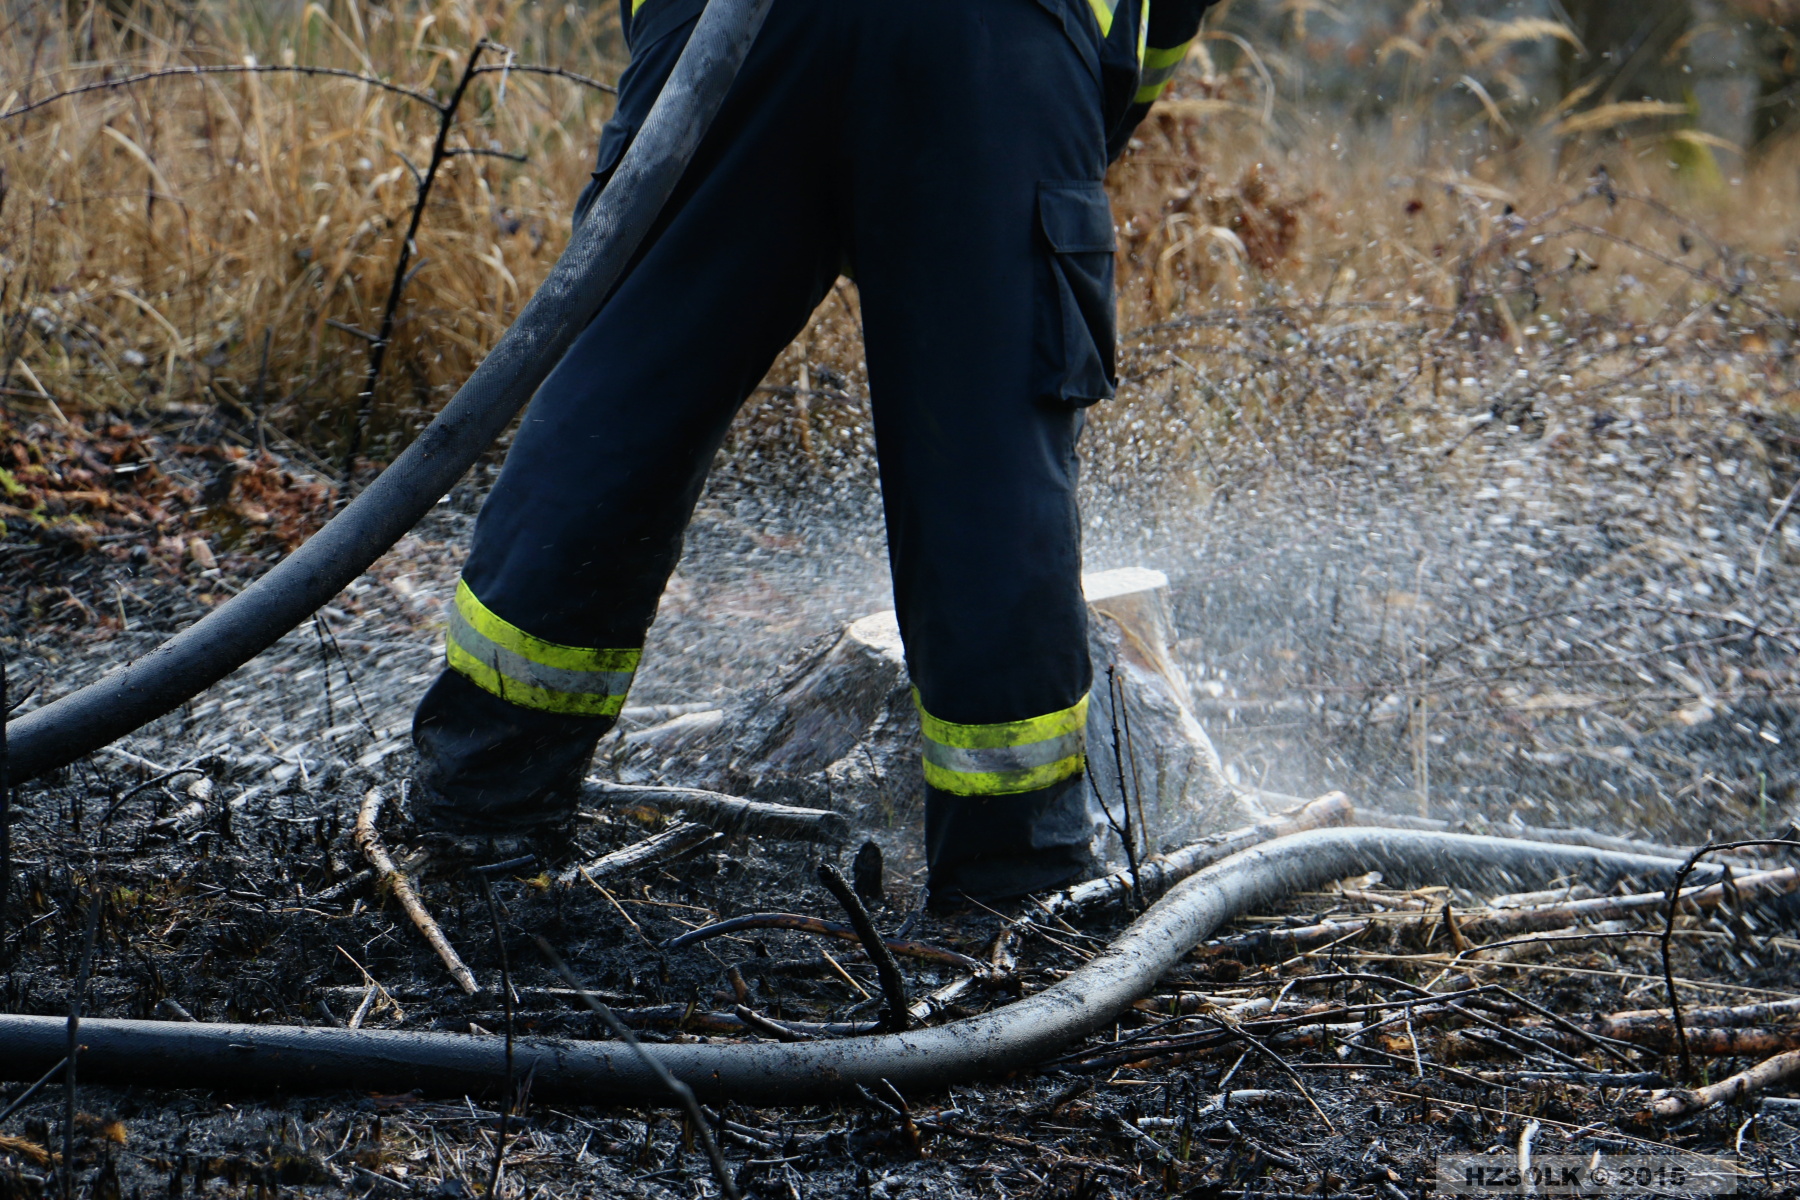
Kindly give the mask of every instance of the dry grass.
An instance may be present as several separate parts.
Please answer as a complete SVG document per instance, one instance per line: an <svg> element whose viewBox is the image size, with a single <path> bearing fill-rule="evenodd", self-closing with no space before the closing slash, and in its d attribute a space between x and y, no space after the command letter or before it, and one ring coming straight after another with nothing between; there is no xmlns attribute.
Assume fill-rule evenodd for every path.
<svg viewBox="0 0 1800 1200"><path fill-rule="evenodd" d="M1631 204L1573 211L1535 244L1507 238L1510 209L1532 218L1582 193L1594 155L1575 141L1563 107L1526 117L1519 57L1567 36L1551 24L1451 19L1430 5L1413 8L1373 51L1409 100L1403 114L1353 138L1306 124L1276 100L1276 72L1229 33L1203 39L1186 76L1111 178L1120 225L1123 329L1208 319L1279 304L1398 313L1410 336L1435 338L1450 325L1512 340L1543 309L1649 328L1706 299L1693 267L1727 280L1757 260L1781 262L1787 235L1763 215L1794 210L1793 169L1776 160L1724 185L1709 145L1690 143L1669 170L1670 138L1611 141L1603 157L1619 182L1697 215L1703 232L1663 219L1645 244L1670 264L1609 242L1606 235L1642 231L1648 213ZM438 115L418 99L339 78L278 73L172 78L85 92L0 122L6 170L0 208L8 403L30 410L221 411L244 427L330 462L343 448L370 351L359 331L376 331ZM610 97L573 81L518 72L478 76L455 117L449 146L491 153L450 158L430 198L374 406L372 452L385 457L444 401L493 342L558 253ZM395 7L310 3L283 19L244 3L181 8L156 0L22 7L0 43L9 112L62 89L187 65L311 66L355 72L443 98L482 37L512 47L512 62L550 64L609 81L623 65L613 9L434 2ZM864 458L863 383L852 303L830 302L770 376L773 391L744 427L799 450L803 472L840 452ZM1658 115L1587 110L1581 129L1628 133ZM1232 405L1234 422L1275 414L1284 400L1256 388ZM1216 386L1177 398L1184 420L1219 409ZM1739 305L1731 323L1765 325L1771 313ZM1764 306L1791 312L1796 297L1774 290ZM1102 429L1126 419L1124 404L1101 411ZM1509 272L1527 245L1534 273ZM1577 219L1606 232L1573 233Z"/></svg>
<svg viewBox="0 0 1800 1200"><path fill-rule="evenodd" d="M64 408L134 411L213 406L321 453L341 444L368 357L367 341L340 326L376 331L416 189L412 172L427 168L439 118L428 102L339 78L279 73L170 78L70 97L4 122L5 190L0 232L5 278L10 400L28 406L43 391ZM523 164L484 153L447 160L424 213L414 268L377 398L377 454L427 420L496 339L562 247L570 204L611 97L576 81L514 72L478 76L458 111L449 146L525 156ZM508 44L519 62L541 61L610 80L620 69L615 9L448 3L412 8L310 3L290 20L265 22L266 8L248 3L189 8L147 4L23 7L0 42L9 111L65 87L194 64L320 65L371 75L436 97L447 95L481 37ZM490 49L483 62L504 65L506 50Z"/></svg>

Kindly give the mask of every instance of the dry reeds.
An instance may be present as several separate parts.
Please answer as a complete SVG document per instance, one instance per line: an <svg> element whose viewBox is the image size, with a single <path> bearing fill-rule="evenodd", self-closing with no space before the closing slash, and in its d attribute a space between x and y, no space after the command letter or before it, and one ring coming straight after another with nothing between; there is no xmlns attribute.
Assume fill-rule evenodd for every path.
<svg viewBox="0 0 1800 1200"><path fill-rule="evenodd" d="M497 3L396 7L309 3L284 21L249 3L192 8L146 3L21 7L2 44L5 178L0 191L0 253L5 256L4 343L9 403L52 417L75 410L158 411L218 408L245 426L328 457L355 436L357 403L396 277L404 279L371 408L371 452L388 454L452 392L509 321L563 244L568 208L611 100L591 76L613 78L620 67L616 19L608 5L540 13ZM410 247L402 245L428 170L435 179ZM480 73L454 87L478 53Z"/></svg>
<svg viewBox="0 0 1800 1200"><path fill-rule="evenodd" d="M546 12L499 3L368 6L321 0L281 18L243 3L183 9L155 0L23 12L3 41L5 178L0 203L7 403L53 418L72 409L215 411L326 466L359 444L383 458L425 421L492 344L558 252L610 98L596 84L616 77L623 52L610 6ZM1608 201L1569 208L1560 222L1534 219L1593 190L1593 158L1572 135L1631 132L1633 120L1664 115L1616 104L1577 111L1581 96L1526 119L1518 55L1574 37L1556 22L1455 19L1423 4L1383 34L1375 58L1408 100L1362 134L1311 131L1277 101L1290 65L1227 31L1203 36L1183 77L1110 177L1121 231L1121 307L1129 373L1174 324L1230 330L1273 304L1307 316L1361 312L1406 344L1394 352L1437 379L1445 370L1420 348L1466 328L1513 343L1547 306L1580 321L1678 325L1687 337L1709 293L1735 289L1752 258L1779 252L1755 214L1790 198L1789 176L1778 164L1696 197L1692 171L1669 170L1666 135L1609 143L1605 161L1617 185L1709 212L1697 258L1688 226ZM776 368L734 444L778 442L806 473L868 456L854 290L843 284ZM1154 422L1129 402L1096 412L1100 429L1121 425L1178 452L1192 421L1228 404L1234 425L1284 409L1282 370L1252 370L1238 387L1202 339L1182 338L1197 358L1165 357L1153 371L1187 381L1157 399Z"/></svg>

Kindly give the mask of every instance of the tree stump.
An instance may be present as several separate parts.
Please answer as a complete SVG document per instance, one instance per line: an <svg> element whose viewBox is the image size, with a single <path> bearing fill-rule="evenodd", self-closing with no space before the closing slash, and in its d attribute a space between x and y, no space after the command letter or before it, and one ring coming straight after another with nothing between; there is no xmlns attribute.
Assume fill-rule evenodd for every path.
<svg viewBox="0 0 1800 1200"><path fill-rule="evenodd" d="M866 616L812 645L779 679L712 712L684 714L662 724L624 734L610 743L609 762L620 781L697 787L760 799L835 809L870 831L891 830L918 820L922 804L921 733L894 613L887 611ZM1169 652L1169 621L1163 599L1168 580L1161 572L1131 568L1083 576L1090 607L1090 651L1095 670L1088 729L1089 770L1094 792L1122 823L1121 797L1129 795L1143 818L1141 846L1154 852L1243 819L1245 803L1223 777L1217 754L1189 705L1185 680Z"/></svg>

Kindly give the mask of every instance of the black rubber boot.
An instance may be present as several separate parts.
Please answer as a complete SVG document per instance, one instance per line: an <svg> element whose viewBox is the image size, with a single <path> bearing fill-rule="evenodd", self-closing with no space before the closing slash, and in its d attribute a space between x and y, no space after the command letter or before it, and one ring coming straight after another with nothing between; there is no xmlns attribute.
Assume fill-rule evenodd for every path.
<svg viewBox="0 0 1800 1200"><path fill-rule="evenodd" d="M562 715L525 708L500 699L448 669L431 686L415 714L413 736L416 755L414 814L420 825L435 833L500 838L554 838L567 832L573 822L579 789L597 742L614 724L613 718Z"/></svg>
<svg viewBox="0 0 1800 1200"><path fill-rule="evenodd" d="M972 900L987 904L1063 888L1096 876L1100 866L1093 850L1097 825L1088 800L1089 788L1083 774L1036 792L984 798L953 795L927 786L926 840L930 905L935 911L952 911Z"/></svg>

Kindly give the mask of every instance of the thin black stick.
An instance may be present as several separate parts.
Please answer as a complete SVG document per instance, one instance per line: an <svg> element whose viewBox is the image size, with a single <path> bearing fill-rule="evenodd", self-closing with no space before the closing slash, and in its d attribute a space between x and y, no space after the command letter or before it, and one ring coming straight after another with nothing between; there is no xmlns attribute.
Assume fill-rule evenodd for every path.
<svg viewBox="0 0 1800 1200"><path fill-rule="evenodd" d="M1122 804L1124 808L1124 826L1122 835L1132 880L1132 893L1134 900L1141 900L1142 893L1135 833L1132 819L1130 798L1127 792L1122 753L1119 713L1120 700L1115 668L1111 665L1107 668L1112 747Z"/></svg>
<svg viewBox="0 0 1800 1200"><path fill-rule="evenodd" d="M350 433L343 464L346 482L353 485L355 458L361 449L373 411L374 392L393 333L399 304L409 278L408 270L415 248L415 241L433 185L443 163L450 158L447 143L459 106L476 73L480 57L491 44L482 38L471 50L464 69L449 98L438 107L440 118L430 160L417 185L416 196L405 235L401 243L385 302L380 327L370 347L370 355L355 421Z"/></svg>
<svg viewBox="0 0 1800 1200"><path fill-rule="evenodd" d="M1683 1082L1691 1086L1696 1082L1689 1041L1676 990L1672 964L1672 945L1680 892L1688 877L1697 866L1701 858L1712 852L1760 846L1777 846L1800 847L1800 840L1789 838L1751 839L1723 843L1711 842L1695 849L1678 870L1667 892L1665 926L1660 939L1661 960L1672 1021L1677 1036Z"/></svg>
<svg viewBox="0 0 1800 1200"><path fill-rule="evenodd" d="M904 979L893 956L865 908L841 873L832 864L821 862L817 874L819 879L845 910L875 968L885 998L884 1029L891 1032L902 1032L910 1027L911 1021L909 1000Z"/></svg>
<svg viewBox="0 0 1800 1200"><path fill-rule="evenodd" d="M288 74L345 78L400 95L441 111L443 105L427 93L356 72L339 68L305 66L222 64L168 68L96 82L57 92L38 100L21 104L0 114L0 121L20 116L65 98L95 91L115 89L164 78L240 74Z"/></svg>
<svg viewBox="0 0 1800 1200"><path fill-rule="evenodd" d="M498 907L487 873L478 874L491 919L501 972L502 999L505 1019L505 1085L499 1112L496 1148L488 1188L489 1200L496 1200L502 1172L508 1131L508 1119L514 1100L515 1079L514 1058L514 1037L515 1027L514 994Z"/></svg>
<svg viewBox="0 0 1800 1200"><path fill-rule="evenodd" d="M360 721L371 738L376 737L376 732L341 644L327 621L323 621L323 612L314 615L337 660L339 668L345 676Z"/></svg>
<svg viewBox="0 0 1800 1200"><path fill-rule="evenodd" d="M1090 790L1095 800L1099 805L1109 827L1120 840L1122 846L1126 844L1126 834L1125 830L1114 816L1110 807L1094 780L1093 772L1089 770L1086 775ZM1136 882L1136 876L1134 871L1133 876L1133 886Z"/></svg>
<svg viewBox="0 0 1800 1200"><path fill-rule="evenodd" d="M206 771L195 766L190 764L167 771L134 786L119 795L109 806L98 823L104 828L111 821L126 802L146 790L185 774L206 775Z"/></svg>
<svg viewBox="0 0 1800 1200"><path fill-rule="evenodd" d="M1214 1024L1231 1035L1240 1038L1253 1049L1268 1059L1288 1076L1290 1080L1326 1126L1327 1130L1335 1134L1335 1126L1314 1098L1295 1069L1283 1058L1260 1040L1237 1026L1209 1014L1196 1014L1200 1019Z"/></svg>
<svg viewBox="0 0 1800 1200"><path fill-rule="evenodd" d="M1143 852L1147 854L1150 848L1149 832L1143 805L1143 790L1133 742L1123 681L1117 683L1117 710L1123 725L1125 755L1131 766L1132 782L1137 812L1137 835L1141 842Z"/></svg>
<svg viewBox="0 0 1800 1200"><path fill-rule="evenodd" d="M1558 1029L1582 1039L1628 1068L1635 1070L1640 1065L1626 1054L1621 1045L1629 1047L1629 1043L1618 1043L1615 1039L1600 1037L1583 1029L1547 1008L1512 990L1498 985L1489 985L1502 994L1542 1017Z"/></svg>
<svg viewBox="0 0 1800 1200"><path fill-rule="evenodd" d="M65 1093L63 1143L63 1158L60 1174L61 1192L65 1200L70 1200L73 1194L73 1140L77 1098L77 1061L79 1049L78 1037L82 1004L90 977L96 942L101 903L101 897L90 868L89 890L91 894L88 909L83 952L76 983L71 993L68 1023L68 1045L65 1061Z"/></svg>
<svg viewBox="0 0 1800 1200"><path fill-rule="evenodd" d="M644 1065L678 1101L686 1111L707 1156L720 1190L728 1200L742 1200L738 1190L701 1109L690 1087L670 1074L658 1058L647 1051L609 1008L590 992L541 934L534 939L541 953L568 985L577 991L588 1008L602 1019L614 1036L626 1043Z"/></svg>
<svg viewBox="0 0 1800 1200"><path fill-rule="evenodd" d="M6 661L0 656L0 945L7 944L5 940L12 873L10 835L11 800L10 769L5 727L8 712ZM0 967L10 960L10 951L0 951Z"/></svg>
<svg viewBox="0 0 1800 1200"><path fill-rule="evenodd" d="M334 709L330 677L330 658L322 627L322 614L315 613L312 621L319 652L325 710L325 729L329 731L335 724Z"/></svg>
<svg viewBox="0 0 1800 1200"><path fill-rule="evenodd" d="M8 1119L28 1102L59 1073L63 1072L69 1061L65 1058L54 1065L43 1075L33 1083L0 1113L0 1124Z"/></svg>
<svg viewBox="0 0 1800 1200"><path fill-rule="evenodd" d="M617 87L564 68L544 65L511 63L486 65L477 68L475 74L506 73L521 73L551 76L568 80L607 94L617 94Z"/></svg>

